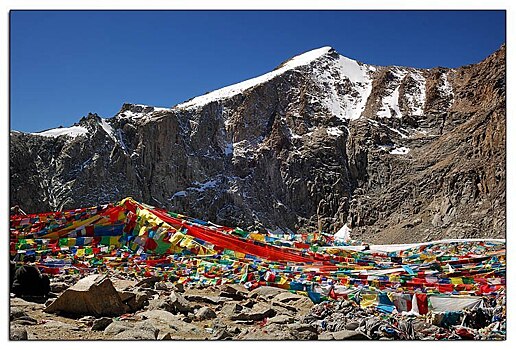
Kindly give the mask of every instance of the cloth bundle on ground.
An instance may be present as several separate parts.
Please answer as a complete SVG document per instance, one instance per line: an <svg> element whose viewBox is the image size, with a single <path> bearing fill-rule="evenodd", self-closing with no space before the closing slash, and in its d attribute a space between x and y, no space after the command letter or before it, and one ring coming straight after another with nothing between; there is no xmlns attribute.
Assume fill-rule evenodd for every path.
<svg viewBox="0 0 516 350"><path fill-rule="evenodd" d="M47 296L50 292L50 281L48 276L41 273L38 268L34 266L27 265L16 268L12 279L11 292L19 297L28 296ZM13 264L11 264L11 271L13 271Z"/></svg>

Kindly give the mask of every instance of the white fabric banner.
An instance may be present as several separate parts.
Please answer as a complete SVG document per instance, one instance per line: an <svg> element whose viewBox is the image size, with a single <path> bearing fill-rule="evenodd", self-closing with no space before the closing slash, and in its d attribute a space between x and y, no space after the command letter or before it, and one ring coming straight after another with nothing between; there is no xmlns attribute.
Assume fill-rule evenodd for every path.
<svg viewBox="0 0 516 350"><path fill-rule="evenodd" d="M466 309L475 309L481 306L482 302L482 297L467 296L467 297L432 295L428 295L429 305L429 310L436 312L459 311Z"/></svg>

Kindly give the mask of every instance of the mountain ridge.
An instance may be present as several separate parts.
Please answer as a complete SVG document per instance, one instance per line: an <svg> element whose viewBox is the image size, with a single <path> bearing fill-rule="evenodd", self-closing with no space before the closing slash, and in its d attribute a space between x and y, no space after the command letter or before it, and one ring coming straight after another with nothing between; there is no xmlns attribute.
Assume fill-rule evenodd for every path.
<svg viewBox="0 0 516 350"><path fill-rule="evenodd" d="M81 132L72 137L38 133L11 133L11 201L35 211L96 204L100 201L112 201L126 196L216 222L257 228L318 229L334 232L347 222L357 236L384 243L383 239L403 241L451 235L482 237L481 226L476 231L461 225L469 223L462 207L476 208L478 196L463 203L438 186L421 198L420 211L411 214L409 224L403 208L417 200L396 199L390 189L401 186L391 174L398 174L405 187L412 187L412 178L433 176L426 171L433 166L426 161L438 153L441 162L454 152L444 140L453 145L459 131L467 133L466 125L475 126L487 136L477 143L491 142L488 148L504 146L491 152L505 164L505 45L478 64L453 69L443 68L421 69L393 66L384 67L369 65L345 58L329 47L320 48L324 53L308 63L285 70L256 85L210 100L206 96L234 86L225 87L191 99L170 108L162 108L126 103L113 118L105 119L91 113L74 126ZM499 209L505 206L505 168L492 172L490 158L478 158L483 163L471 168L479 179L487 173L498 195L503 194L485 226L495 225L497 237L505 233L505 216ZM382 199L391 198L397 205L387 210L382 206ZM470 140L466 138L458 147L467 154ZM294 56L264 76L287 66ZM378 196L380 203L366 197ZM479 205L479 214L487 209Z"/></svg>

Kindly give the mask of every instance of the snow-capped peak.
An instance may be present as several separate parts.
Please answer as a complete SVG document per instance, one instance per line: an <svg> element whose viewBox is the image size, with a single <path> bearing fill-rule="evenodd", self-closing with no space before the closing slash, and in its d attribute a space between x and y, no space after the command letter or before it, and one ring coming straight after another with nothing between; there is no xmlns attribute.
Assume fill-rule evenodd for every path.
<svg viewBox="0 0 516 350"><path fill-rule="evenodd" d="M233 85L228 86L194 98L186 102L177 105L175 108L184 109L194 108L203 106L211 102L234 96L252 87L262 84L287 71L292 70L298 67L307 65L317 59L333 50L330 46L327 46L309 51L294 57L287 61L276 69L268 73Z"/></svg>
<svg viewBox="0 0 516 350"><path fill-rule="evenodd" d="M287 61L274 71L282 70L282 72L302 66L306 65L317 59L322 56L330 52L334 48L327 46L320 48L309 51L294 57Z"/></svg>

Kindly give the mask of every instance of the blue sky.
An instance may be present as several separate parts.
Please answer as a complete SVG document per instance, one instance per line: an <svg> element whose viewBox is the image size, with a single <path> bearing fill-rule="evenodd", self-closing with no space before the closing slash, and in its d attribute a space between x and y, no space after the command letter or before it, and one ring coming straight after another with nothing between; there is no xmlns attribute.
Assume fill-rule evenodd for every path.
<svg viewBox="0 0 516 350"><path fill-rule="evenodd" d="M268 72L285 60L300 53L323 46L332 46L342 55L375 65L400 65L425 68L438 66L453 67L478 62L500 47L505 41L505 12L499 11L241 11L12 11L10 17L11 129L31 132L74 123L89 112L95 112L104 117L112 117L125 102L169 107L197 95Z"/></svg>

